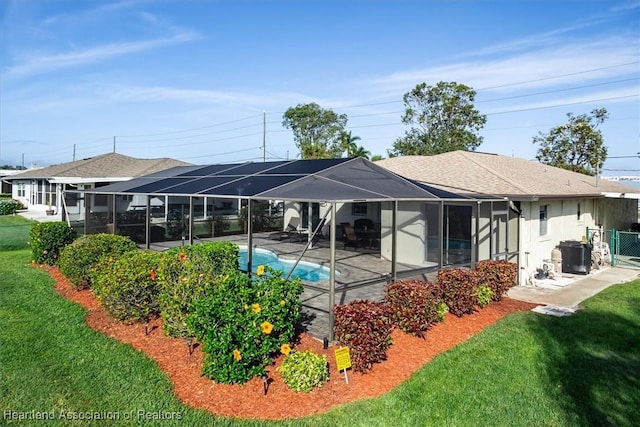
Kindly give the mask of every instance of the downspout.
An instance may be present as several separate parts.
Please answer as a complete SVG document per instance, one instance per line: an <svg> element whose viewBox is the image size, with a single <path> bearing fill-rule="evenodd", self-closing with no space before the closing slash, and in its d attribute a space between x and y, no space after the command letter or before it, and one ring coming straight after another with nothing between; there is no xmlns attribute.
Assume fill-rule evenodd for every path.
<svg viewBox="0 0 640 427"><path fill-rule="evenodd" d="M528 274L528 259L526 259L526 255L523 244L524 238L524 228L525 218L524 218L522 206L521 205L520 213L518 217L518 263L520 275L519 273L518 278L518 285L522 285L526 283L526 277Z"/></svg>

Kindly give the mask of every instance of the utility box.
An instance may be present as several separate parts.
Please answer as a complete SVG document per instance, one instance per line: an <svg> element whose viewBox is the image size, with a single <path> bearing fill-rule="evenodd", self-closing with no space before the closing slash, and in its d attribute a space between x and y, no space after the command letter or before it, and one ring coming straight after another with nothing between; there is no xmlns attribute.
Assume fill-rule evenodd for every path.
<svg viewBox="0 0 640 427"><path fill-rule="evenodd" d="M587 274L590 272L591 264L591 246L590 244L578 241L562 241L558 246L562 255L562 272L572 274Z"/></svg>

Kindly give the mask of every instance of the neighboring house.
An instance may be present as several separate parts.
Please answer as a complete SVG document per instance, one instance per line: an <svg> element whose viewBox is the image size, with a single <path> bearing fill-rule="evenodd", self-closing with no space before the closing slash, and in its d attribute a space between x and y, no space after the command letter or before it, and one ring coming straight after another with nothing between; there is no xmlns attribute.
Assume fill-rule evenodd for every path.
<svg viewBox="0 0 640 427"><path fill-rule="evenodd" d="M11 181L4 179L16 174L24 172L24 170L6 169L0 169L0 193L8 194L12 194L12 190Z"/></svg>
<svg viewBox="0 0 640 427"><path fill-rule="evenodd" d="M169 158L149 159L139 159L115 153L110 153L89 158L42 168L24 171L2 178L12 184L12 197L22 202L29 210L40 211L51 210L65 220L68 216L82 216L85 212L84 198L78 197L78 193L67 193L67 198L63 201L62 193L68 190L82 190L96 188L175 167L190 164ZM87 206L90 212L98 211L106 209L106 199L95 196Z"/></svg>
<svg viewBox="0 0 640 427"><path fill-rule="evenodd" d="M584 241L587 237L587 229L627 229L638 220L638 201L640 189L519 158L477 152L455 151L433 156L404 156L380 160L377 164L398 174L435 187L460 194L488 194L504 198L508 201L508 209L504 209L505 218L500 218L500 213L479 212L480 219L493 225L486 231L479 230L477 246L481 247L483 241L490 242L495 246L505 244L504 248L491 248L491 258L501 258L500 254L510 254L505 257L519 263L521 272L520 281L525 284L544 262L552 258L552 250L563 241ZM495 236L500 233L506 237Z"/></svg>

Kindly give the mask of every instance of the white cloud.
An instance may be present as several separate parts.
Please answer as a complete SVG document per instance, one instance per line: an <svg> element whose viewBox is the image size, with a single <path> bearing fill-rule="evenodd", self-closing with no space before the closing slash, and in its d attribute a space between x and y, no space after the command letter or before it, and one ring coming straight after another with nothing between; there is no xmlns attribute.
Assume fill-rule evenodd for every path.
<svg viewBox="0 0 640 427"><path fill-rule="evenodd" d="M623 35L607 38L597 38L591 41L566 43L553 47L533 50L523 54L509 56L499 59L491 58L480 60L458 62L436 67L400 72L368 81L380 98L405 93L419 83L424 82L431 85L441 81L455 81L466 84L478 91L488 88L501 92L506 92L514 90L508 86L518 84L517 89L550 87L570 83L577 85L581 82L612 78L630 74L637 74L640 60L637 35ZM589 70L599 70L588 73L580 73ZM552 79L548 77L567 76ZM629 66L621 65L635 63Z"/></svg>
<svg viewBox="0 0 640 427"><path fill-rule="evenodd" d="M4 74L4 78L30 76L88 64L102 62L120 56L154 49L171 45L179 44L199 39L200 37L195 31L182 30L168 37L141 41L106 44L81 50L74 50L70 52L56 54L32 56L20 64L7 68Z"/></svg>

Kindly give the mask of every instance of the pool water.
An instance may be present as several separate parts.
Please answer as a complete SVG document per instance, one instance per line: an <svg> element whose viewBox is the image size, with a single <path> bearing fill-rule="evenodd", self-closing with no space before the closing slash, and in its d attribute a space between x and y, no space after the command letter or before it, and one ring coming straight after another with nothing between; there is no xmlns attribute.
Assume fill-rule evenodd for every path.
<svg viewBox="0 0 640 427"><path fill-rule="evenodd" d="M252 255L252 271L256 272L258 265L264 265L283 272L283 277L287 276L295 263L295 261L281 259L273 252L264 249L254 248ZM302 281L314 282L328 280L330 279L330 272L329 268L317 264L304 261L300 261L293 272L292 277L299 277ZM240 247L239 254L239 264L241 269L246 270L247 266L247 251L246 247ZM338 270L335 275L339 275Z"/></svg>

